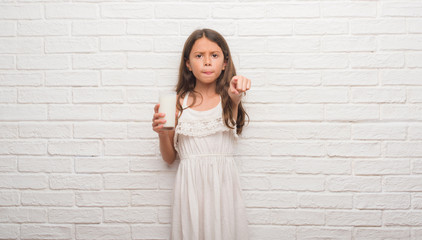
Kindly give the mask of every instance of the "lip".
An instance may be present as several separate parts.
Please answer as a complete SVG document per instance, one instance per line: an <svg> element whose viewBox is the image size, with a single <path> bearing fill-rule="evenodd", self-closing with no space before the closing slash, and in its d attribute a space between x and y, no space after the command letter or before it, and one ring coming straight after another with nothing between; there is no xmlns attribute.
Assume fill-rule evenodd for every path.
<svg viewBox="0 0 422 240"><path fill-rule="evenodd" d="M203 73L207 75L210 75L214 72L210 71L204 71Z"/></svg>

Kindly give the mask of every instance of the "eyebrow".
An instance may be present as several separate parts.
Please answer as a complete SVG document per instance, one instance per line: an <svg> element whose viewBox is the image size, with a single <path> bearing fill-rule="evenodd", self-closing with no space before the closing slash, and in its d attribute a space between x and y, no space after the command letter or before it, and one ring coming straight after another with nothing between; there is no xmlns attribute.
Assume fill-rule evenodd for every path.
<svg viewBox="0 0 422 240"><path fill-rule="evenodd" d="M214 51L211 51L211 53L222 53L222 51L218 50ZM191 53L205 53L205 51L194 51Z"/></svg>

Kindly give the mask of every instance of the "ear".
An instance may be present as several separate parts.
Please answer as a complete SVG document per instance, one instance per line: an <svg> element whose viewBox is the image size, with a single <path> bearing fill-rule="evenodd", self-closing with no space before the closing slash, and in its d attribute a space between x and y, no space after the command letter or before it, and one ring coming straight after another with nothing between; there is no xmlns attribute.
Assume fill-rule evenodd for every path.
<svg viewBox="0 0 422 240"><path fill-rule="evenodd" d="M222 70L226 70L225 69L227 65L227 61L224 61L223 65Z"/></svg>
<svg viewBox="0 0 422 240"><path fill-rule="evenodd" d="M190 62L189 60L186 60L186 66L190 72L191 71L192 71L191 67Z"/></svg>

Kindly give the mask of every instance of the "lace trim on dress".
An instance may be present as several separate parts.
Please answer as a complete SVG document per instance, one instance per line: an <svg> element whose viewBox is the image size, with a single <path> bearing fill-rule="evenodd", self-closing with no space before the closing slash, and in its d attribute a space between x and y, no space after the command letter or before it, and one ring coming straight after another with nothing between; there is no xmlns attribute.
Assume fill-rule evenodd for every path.
<svg viewBox="0 0 422 240"><path fill-rule="evenodd" d="M179 134L183 135L199 137L210 135L218 132L231 131L233 132L236 137L237 137L236 131L235 129L231 129L226 126L225 125L221 117L207 121L189 121L183 120L179 121L179 122L176 128L176 132Z"/></svg>

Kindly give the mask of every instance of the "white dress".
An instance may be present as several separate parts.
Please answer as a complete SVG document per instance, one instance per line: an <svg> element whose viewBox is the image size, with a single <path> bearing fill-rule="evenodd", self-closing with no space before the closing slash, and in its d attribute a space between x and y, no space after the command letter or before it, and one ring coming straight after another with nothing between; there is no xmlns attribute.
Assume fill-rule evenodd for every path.
<svg viewBox="0 0 422 240"><path fill-rule="evenodd" d="M177 171L173 193L173 205L172 226L170 239L175 240L248 240L248 225L246 211L242 195L238 170L233 157L235 143L237 136L234 130L230 129L223 124L221 101L215 108L205 111L196 111L187 107L188 93L182 104L184 109L175 131L174 143L180 159L180 163Z"/></svg>

